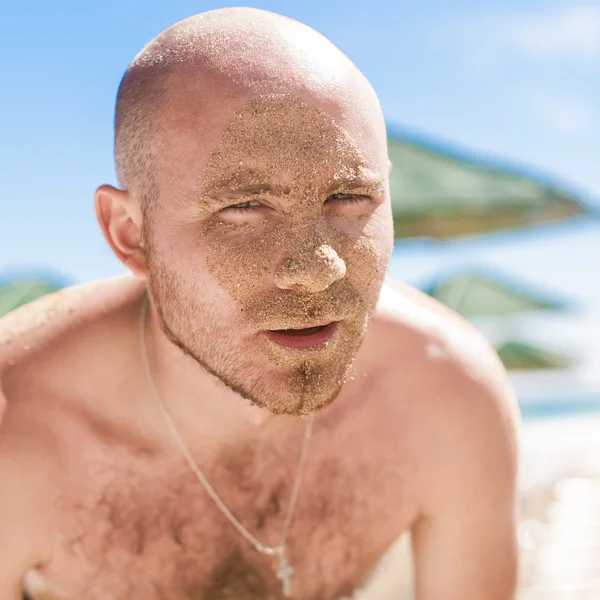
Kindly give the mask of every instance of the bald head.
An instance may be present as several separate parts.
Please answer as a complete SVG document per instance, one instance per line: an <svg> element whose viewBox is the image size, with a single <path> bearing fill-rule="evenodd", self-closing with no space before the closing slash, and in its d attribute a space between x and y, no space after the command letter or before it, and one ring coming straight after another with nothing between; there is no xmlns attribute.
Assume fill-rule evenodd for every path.
<svg viewBox="0 0 600 600"><path fill-rule="evenodd" d="M129 66L119 89L116 119L116 161L121 189L101 185L95 196L96 212L103 233L118 258L136 275L146 279L162 331L169 340L235 392L278 414L304 414L327 405L341 390L377 302L393 245L393 226L389 193L387 139L382 111L371 85L348 57L320 33L297 21L255 8L227 8L203 13L175 24L149 43ZM317 351L293 351L270 339L268 332L335 322L331 340Z"/></svg>
<svg viewBox="0 0 600 600"><path fill-rule="evenodd" d="M285 94L310 98L312 102L323 106L336 105L340 112L356 111L369 121L368 127L385 136L385 126L377 98L370 84L350 59L336 46L317 31L297 21L274 13L252 8L225 8L202 13L174 24L151 41L133 60L122 80L118 93L115 122L115 153L117 172L121 187L129 190L143 201L155 195L153 174L157 165L157 158L164 149L182 106L210 121L210 107L224 99L270 94ZM176 103L178 111L171 110Z"/></svg>

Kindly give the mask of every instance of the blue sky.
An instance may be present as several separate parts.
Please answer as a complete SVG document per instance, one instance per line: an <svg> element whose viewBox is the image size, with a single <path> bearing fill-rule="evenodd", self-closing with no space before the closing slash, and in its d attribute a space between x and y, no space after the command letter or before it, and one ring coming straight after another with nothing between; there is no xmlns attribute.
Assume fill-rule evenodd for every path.
<svg viewBox="0 0 600 600"><path fill-rule="evenodd" d="M270 10L304 21L324 33L351 57L373 83L389 123L486 156L492 156L549 175L600 208L600 4L551 1L429 1L411 2L371 0L364 3L342 0L253 2L249 5ZM2 193L0 208L0 271L51 269L74 281L85 281L122 272L99 233L93 210L93 192L98 183L115 183L112 153L112 120L116 87L130 59L157 33L175 21L201 11L235 4L197 1L109 0L101 2L39 1L4 3L0 13L0 53L5 57L0 73L0 110ZM600 345L592 336L593 329L600 338L600 223L575 224L442 246L418 243L400 245L390 272L411 283L426 279L439 268L486 263L547 290L579 301L581 312L558 323L535 325L535 335L586 350L586 377L600 379Z"/></svg>

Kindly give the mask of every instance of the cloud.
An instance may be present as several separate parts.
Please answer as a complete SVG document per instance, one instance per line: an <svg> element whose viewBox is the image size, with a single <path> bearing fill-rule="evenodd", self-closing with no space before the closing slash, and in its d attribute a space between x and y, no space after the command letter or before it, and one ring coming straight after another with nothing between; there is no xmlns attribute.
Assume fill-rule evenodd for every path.
<svg viewBox="0 0 600 600"><path fill-rule="evenodd" d="M505 104L543 131L566 138L581 138L598 133L599 112L591 98L588 83L599 75L600 55L600 5L581 4L565 8L489 12L459 19L448 29L463 66L468 68L471 76L477 77L488 85L501 85Z"/></svg>
<svg viewBox="0 0 600 600"><path fill-rule="evenodd" d="M481 44L489 52L492 45L497 50L504 52L509 51L537 61L548 61L565 60L583 62L600 60L600 6L580 5L553 11L508 13L471 18L465 22L462 33Z"/></svg>

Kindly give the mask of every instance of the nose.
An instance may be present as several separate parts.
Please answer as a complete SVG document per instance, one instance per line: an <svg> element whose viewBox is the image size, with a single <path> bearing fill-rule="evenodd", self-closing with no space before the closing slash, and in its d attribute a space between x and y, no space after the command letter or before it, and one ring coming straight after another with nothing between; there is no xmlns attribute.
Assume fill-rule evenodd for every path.
<svg viewBox="0 0 600 600"><path fill-rule="evenodd" d="M278 266L275 273L275 283L280 289L293 290L299 290L313 293L323 291L336 281L344 277L346 273L346 264L329 244L323 243L291 257L285 258Z"/></svg>

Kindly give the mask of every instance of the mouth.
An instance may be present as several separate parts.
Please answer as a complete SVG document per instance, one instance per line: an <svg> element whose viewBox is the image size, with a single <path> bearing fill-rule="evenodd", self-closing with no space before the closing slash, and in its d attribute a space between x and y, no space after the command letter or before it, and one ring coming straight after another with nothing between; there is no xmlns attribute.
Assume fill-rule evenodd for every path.
<svg viewBox="0 0 600 600"><path fill-rule="evenodd" d="M269 330L265 332L267 338L281 346L302 349L323 346L333 335L339 323L338 320L321 325L303 328L297 328L278 330Z"/></svg>

